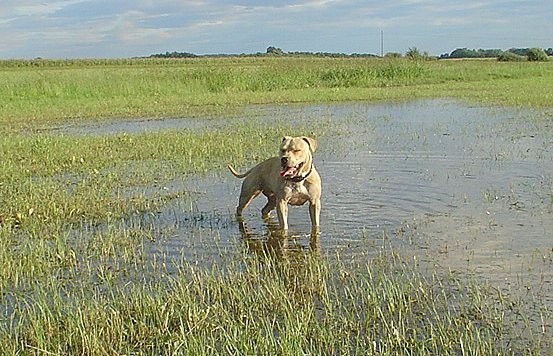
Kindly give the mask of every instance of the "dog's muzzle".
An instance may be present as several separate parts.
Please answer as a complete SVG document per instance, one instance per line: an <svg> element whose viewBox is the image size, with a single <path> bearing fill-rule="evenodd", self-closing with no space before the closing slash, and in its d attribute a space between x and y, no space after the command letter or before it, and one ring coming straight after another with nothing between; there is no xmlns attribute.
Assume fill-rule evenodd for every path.
<svg viewBox="0 0 553 356"><path fill-rule="evenodd" d="M281 160L281 166L280 175L285 178L294 178L302 167L304 163L302 162L294 166L288 166L289 162L287 157L282 157Z"/></svg>

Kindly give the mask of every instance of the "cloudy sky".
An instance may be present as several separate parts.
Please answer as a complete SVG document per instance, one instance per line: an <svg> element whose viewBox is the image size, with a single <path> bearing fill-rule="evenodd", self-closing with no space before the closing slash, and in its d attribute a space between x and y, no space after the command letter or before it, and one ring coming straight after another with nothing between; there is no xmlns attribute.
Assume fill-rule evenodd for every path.
<svg viewBox="0 0 553 356"><path fill-rule="evenodd" d="M169 51L190 52L198 54L264 52L268 46L275 46L287 51L362 53L380 54L380 32L384 33L384 52L404 52L413 47L437 55L462 47L472 48L553 47L553 1L549 0L349 0L289 0L279 1L257 0L5 0L0 0L0 58L108 58L141 56Z"/></svg>

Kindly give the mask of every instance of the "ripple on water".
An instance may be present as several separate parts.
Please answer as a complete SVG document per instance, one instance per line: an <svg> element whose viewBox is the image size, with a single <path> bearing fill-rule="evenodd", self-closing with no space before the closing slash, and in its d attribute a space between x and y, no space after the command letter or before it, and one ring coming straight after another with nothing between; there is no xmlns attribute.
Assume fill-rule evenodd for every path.
<svg viewBox="0 0 553 356"><path fill-rule="evenodd" d="M439 259L441 263L452 268L468 268L493 279L505 278L504 273L519 271L530 263L538 264L551 275L551 250L553 243L548 233L553 230L552 207L553 129L532 119L532 112L498 108L472 106L445 100L425 100L405 103L372 105L363 103L300 106L296 105L255 107L260 122L293 120L299 124L310 125L324 120L349 133L322 138L314 160L323 180L321 250L330 254L337 249L354 255L361 241L388 237L392 245L410 254ZM145 223L170 230L169 237L151 249L171 256L187 258L198 261L215 259L222 255L232 255L246 246L271 245L271 227L260 218L260 210L264 203L262 198L255 199L245 215L247 234L241 231L233 215L241 183L225 171L177 183L194 192L193 201L175 201ZM308 208L304 206L290 208L289 220L293 243L281 248L297 251L311 247ZM165 121L168 128L180 128L180 122ZM199 128L218 121L195 121ZM540 251L541 260L535 258L535 250Z"/></svg>

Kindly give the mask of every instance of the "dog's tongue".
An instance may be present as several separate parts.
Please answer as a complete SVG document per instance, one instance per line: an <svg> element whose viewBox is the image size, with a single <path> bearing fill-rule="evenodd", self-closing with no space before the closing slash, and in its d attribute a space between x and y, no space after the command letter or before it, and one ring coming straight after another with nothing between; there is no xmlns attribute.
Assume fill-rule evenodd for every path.
<svg viewBox="0 0 553 356"><path fill-rule="evenodd" d="M283 167L280 172L280 175L283 177L291 176L295 174L296 168L294 167Z"/></svg>

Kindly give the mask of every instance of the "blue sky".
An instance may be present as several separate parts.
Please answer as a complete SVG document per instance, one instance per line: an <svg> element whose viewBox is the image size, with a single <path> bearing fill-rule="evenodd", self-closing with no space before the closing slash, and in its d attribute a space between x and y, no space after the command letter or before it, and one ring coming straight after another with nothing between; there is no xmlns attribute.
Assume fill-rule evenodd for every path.
<svg viewBox="0 0 553 356"><path fill-rule="evenodd" d="M436 56L461 47L474 48L553 47L553 0L463 0L403 0L399 1L379 0L370 1L354 0L293 0L277 1L255 0L43 0L0 0L0 58L111 58L141 56L170 51L190 52L198 54L264 52L268 46L275 46L287 51L333 52L380 54L380 31L384 32L384 51L405 53L412 46Z"/></svg>

